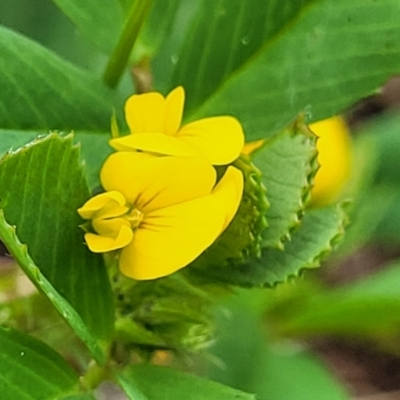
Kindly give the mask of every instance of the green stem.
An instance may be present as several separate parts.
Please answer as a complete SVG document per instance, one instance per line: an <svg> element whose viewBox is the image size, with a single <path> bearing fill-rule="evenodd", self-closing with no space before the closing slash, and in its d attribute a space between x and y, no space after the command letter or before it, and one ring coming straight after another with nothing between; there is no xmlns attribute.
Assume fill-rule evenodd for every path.
<svg viewBox="0 0 400 400"><path fill-rule="evenodd" d="M135 0L132 5L124 29L117 45L109 60L103 75L103 82L109 87L114 88L120 80L130 56L134 44L139 34L141 28L150 10L154 0Z"/></svg>

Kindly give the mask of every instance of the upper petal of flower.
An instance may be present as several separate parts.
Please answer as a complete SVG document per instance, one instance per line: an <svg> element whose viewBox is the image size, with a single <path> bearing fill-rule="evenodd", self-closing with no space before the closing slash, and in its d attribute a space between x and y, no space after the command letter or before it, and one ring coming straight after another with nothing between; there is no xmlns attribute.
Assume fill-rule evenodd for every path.
<svg viewBox="0 0 400 400"><path fill-rule="evenodd" d="M110 140L109 145L118 151L132 151L139 150L151 153L155 153L160 155L183 156L195 156L199 154L192 146L173 136L169 136L162 133L156 133L150 132L148 133L136 133L138 134L124 136L119 138Z"/></svg>
<svg viewBox="0 0 400 400"><path fill-rule="evenodd" d="M146 215L139 228L135 231L133 240L128 246L122 249L119 264L121 272L132 278L140 280L154 279L171 274L187 265L196 258L207 248L211 245L220 234L225 220L225 212L221 203L210 195L152 212Z"/></svg>
<svg viewBox="0 0 400 400"><path fill-rule="evenodd" d="M244 134L240 123L235 118L227 116L220 116L203 119L190 123L181 128L177 134L178 138L195 148L202 154L214 165L225 165L234 161L240 154L244 145Z"/></svg>
<svg viewBox="0 0 400 400"><path fill-rule="evenodd" d="M214 189L212 193L212 197L217 200L223 205L225 212L225 218L224 223L222 227L222 231L225 230L235 215L239 207L242 198L244 181L242 172L238 169L234 167L229 166L224 175L218 183Z"/></svg>
<svg viewBox="0 0 400 400"><path fill-rule="evenodd" d="M126 197L127 201L144 213L167 207L210 194L216 180L216 171L203 157L152 157L144 153L132 152L119 152L111 155L104 164L100 174L103 187L107 190L118 190Z"/></svg>
<svg viewBox="0 0 400 400"><path fill-rule="evenodd" d="M144 93L146 94L133 95L125 102L125 117L131 133L156 132L164 133L165 116L166 102L164 97L160 93L154 92Z"/></svg>
<svg viewBox="0 0 400 400"><path fill-rule="evenodd" d="M183 87L179 86L170 92L166 98L165 113L165 120L164 133L167 135L175 135L178 131L181 124L184 106L185 97L185 93Z"/></svg>

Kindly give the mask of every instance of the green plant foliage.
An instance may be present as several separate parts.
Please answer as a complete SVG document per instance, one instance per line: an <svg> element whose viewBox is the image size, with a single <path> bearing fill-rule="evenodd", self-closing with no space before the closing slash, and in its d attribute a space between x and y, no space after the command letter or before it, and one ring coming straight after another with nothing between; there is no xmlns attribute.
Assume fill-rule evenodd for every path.
<svg viewBox="0 0 400 400"><path fill-rule="evenodd" d="M145 24L144 25L139 37L140 44L145 47L148 52L154 54L169 37L173 33L175 18L181 6L182 0L171 0L167 1L161 0L154 0L152 10Z"/></svg>
<svg viewBox="0 0 400 400"><path fill-rule="evenodd" d="M225 81L242 68L246 68L246 63L251 61L252 57L263 51L263 47L284 29L298 18L298 14L311 0L302 0L294 2L274 0L269 2L267 7L262 5L260 0L252 0L245 2L238 0L217 0L212 2L202 0L198 6L197 11L188 29L188 34L180 51L172 79L171 88L181 83L187 91L187 111L200 105L218 89ZM192 72L195 68L196 72L195 80ZM207 51L197 51L203 48Z"/></svg>
<svg viewBox="0 0 400 400"><path fill-rule="evenodd" d="M309 2L295 2L297 6L290 0L282 2L272 2L280 9L277 17L268 16L274 11L274 6L268 7L261 1L252 1L252 6L243 3L241 13L237 1L222 1L215 2L203 1L197 17L201 21L206 17L207 23L195 23L195 31L187 36L188 43L178 55L177 73L170 87L180 84L190 85L189 103L199 107L192 111L191 119L218 114L229 114L237 116L244 125L248 140L259 139L282 129L295 115L304 110L310 111L312 120L318 120L339 112L360 98L372 92L390 76L397 72L400 59L398 44L400 40L400 30L397 17L400 11L400 5L397 0L386 0L377 2L373 0L341 1L321 0ZM269 30L253 31L253 25L260 26L266 21L275 21ZM230 27L226 31L217 28L225 25ZM227 42L230 51L228 57L226 52ZM221 67L221 63L228 64L227 68ZM193 23L187 28L192 32ZM243 50L247 45L251 51ZM254 48L250 40L255 41ZM209 33L213 31L211 40Z"/></svg>
<svg viewBox="0 0 400 400"><path fill-rule="evenodd" d="M400 163L398 155L400 150L400 137L398 133L400 122L400 115L394 112L374 121L360 130L360 135L359 140L363 146L367 146L371 150L373 149L375 153L376 169L374 176L377 184L381 184L400 185L400 177L398 173L400 167Z"/></svg>
<svg viewBox="0 0 400 400"><path fill-rule="evenodd" d="M358 195L351 209L346 201L314 209L308 202L318 167L315 136L308 130L307 123L341 113L355 102L379 89L387 78L400 72L400 4L398 0L212 0L17 0L0 6L5 11L0 34L0 400L93 400L102 394L102 382L110 378L133 400L320 400L346 400L350 398L310 350L299 349L295 339L325 334L373 340L389 351L400 353L398 342L400 319L400 262L361 282L334 289L325 288L318 277L291 284L304 270L318 267L342 239L350 211L355 223L342 255L373 241L399 244L399 115L390 116L367 128L354 143L354 174L341 198L350 193ZM196 199L155 210L135 204L136 182L124 189L120 206L117 193L94 199L92 221L84 224L101 236L98 250L111 250L102 255L88 250L77 209L101 190L99 172L112 149L109 145L110 133L117 137L116 120L124 133L122 96L150 91L166 94L180 84L184 87L186 98L185 122L220 115L233 115L243 126L247 142L263 138L262 146L248 154L247 146L229 162L243 175L243 195L236 211L238 176L204 191L210 166L187 180L199 181L207 201L215 200L215 218L234 216L224 231L215 231L198 258L185 265L160 266L159 273L176 272L158 279L133 280L124 276L119 269L131 255L133 261L166 256L149 247L154 233L162 223L174 228L175 212L194 209ZM166 101L150 95L132 100L132 131L174 132L181 118L178 97ZM212 145L200 122L188 143L182 136L181 150L199 140L200 150ZM25 32L92 71L83 70L18 32ZM157 157L175 147L175 137L165 137L157 143L161 151L138 158ZM41 293L28 294L16 263ZM194 221L190 240L207 239L198 226ZM205 379L156 364L206 373ZM49 24L41 24L35 13L46 8ZM63 350L77 374L48 344ZM234 289L238 295L231 303L218 306ZM231 146L228 136L222 144L216 131L216 146ZM218 180L229 166L220 164L216 168ZM47 342L47 345L19 331L29 331ZM171 256L183 246L171 246ZM139 238L136 228L148 230ZM111 175L124 175L117 168Z"/></svg>
<svg viewBox="0 0 400 400"><path fill-rule="evenodd" d="M115 46L124 24L125 16L119 0L87 0L83 1L75 0L52 0L75 25L82 34L104 53L109 54Z"/></svg>
<svg viewBox="0 0 400 400"><path fill-rule="evenodd" d="M309 296L296 299L296 308L291 301L286 304L281 304L278 309L271 310L270 314L274 321L274 327L279 334L286 336L306 336L319 334L358 337L379 340L386 348L399 349L397 335L400 318L400 264L397 262L363 280L335 289L328 289L309 292Z"/></svg>
<svg viewBox="0 0 400 400"><path fill-rule="evenodd" d="M351 224L348 229L342 251L346 254L374 242L386 247L395 245L399 243L400 211L399 206L400 196L399 192L400 178L400 164L398 155L400 150L400 137L398 133L400 121L398 113L392 112L373 121L359 128L354 143L357 154L355 161L357 178L356 189L357 199L351 213Z"/></svg>
<svg viewBox="0 0 400 400"><path fill-rule="evenodd" d="M290 240L290 232L299 225L312 185L312 181L318 166L316 160L316 138L303 123L297 121L275 137L266 141L262 148L251 155L252 162L257 169L258 177L266 191L266 204L264 190L259 193L255 192L252 183L247 189L246 180L255 179L256 172L242 170L245 175L245 183L244 196L237 214L228 228L219 239L196 260L189 266L196 276L202 280L215 279L241 286L257 285L255 280L251 285L247 273L247 266L253 259L256 264L262 253L266 254L268 248L277 249L280 254L285 248L284 242ZM254 214L256 226L249 231L252 214ZM237 274L231 274L231 270L242 271ZM255 200L246 197L251 195L256 195ZM262 259L259 263L268 268ZM263 219L259 219L259 212L263 215ZM260 190L257 183L255 189ZM288 272L294 273L290 268ZM239 164L234 165L240 168Z"/></svg>
<svg viewBox="0 0 400 400"><path fill-rule="evenodd" d="M306 210L299 226L291 235L290 239L284 244L284 250L274 249L264 249L260 258L254 258L245 263L230 266L228 274L225 268L215 269L212 276L219 280L236 285L247 287L260 286L273 286L299 274L302 270L318 267L323 259L328 255L342 238L344 233L344 226L347 222L347 216L340 205L335 205L322 208Z"/></svg>
<svg viewBox="0 0 400 400"><path fill-rule="evenodd" d="M240 291L237 296L224 303L218 311L216 318L219 335L212 351L213 355L218 358L219 362L208 366L208 376L224 384L232 386L242 390L256 393L256 399L261 400L320 400L323 392L323 400L346 400L350 398L317 357L291 343L274 343L270 338L260 319L263 315L273 293L269 293L264 290L253 290L251 291Z"/></svg>
<svg viewBox="0 0 400 400"><path fill-rule="evenodd" d="M78 0L52 0L74 24L83 35L86 38L101 51L106 54L110 54L116 45L125 23L127 11L132 4L133 0L122 1L114 0L88 0L84 1ZM155 0L151 12L141 33L140 39L141 45L147 47L145 48L153 53L171 30L174 17L180 4L180 0L169 0L168 2L161 0Z"/></svg>
<svg viewBox="0 0 400 400"><path fill-rule="evenodd" d="M66 130L78 128L90 130L95 129L108 130L115 95L106 89L101 83L88 73L61 59L53 53L29 39L19 34L0 26L0 71L0 91L1 95L0 110L0 127L4 129L53 129Z"/></svg>
<svg viewBox="0 0 400 400"><path fill-rule="evenodd" d="M81 318L70 304L59 293L40 271L28 253L26 245L21 244L15 233L15 228L7 224L4 218L3 211L0 209L0 237L3 243L7 246L10 253L35 285L40 290L45 294L58 311L73 328L76 333L85 343L97 361L101 363L104 361L104 356L97 340L94 338Z"/></svg>
<svg viewBox="0 0 400 400"><path fill-rule="evenodd" d="M302 124L295 124L265 144L263 148L256 152L252 158L254 163L260 170L262 174L262 180L267 190L267 196L270 206L265 215L269 226L264 230L262 244L265 247L277 248L282 250L284 246L283 241L289 239L289 231L298 224L311 188L312 179L317 169L316 157L317 157L315 136Z"/></svg>
<svg viewBox="0 0 400 400"><path fill-rule="evenodd" d="M129 367L117 377L120 384L130 399L135 400L201 400L205 399L216 400L247 400L256 399L253 395L242 392L214 382L184 373L178 372L168 368L144 364L146 365L137 365Z"/></svg>
<svg viewBox="0 0 400 400"><path fill-rule="evenodd" d="M29 145L16 152L6 154L0 162L0 206L4 211L7 222L16 226L19 240L28 246L29 253L36 265L61 296L65 298L78 313L93 336L99 339L107 339L111 333L113 321L112 293L101 256L91 253L83 244L83 234L78 227L81 221L76 211L90 195L82 171L78 149L72 145L72 135L64 138L54 133ZM47 293L51 301L53 294ZM74 321L69 321L74 329Z"/></svg>
<svg viewBox="0 0 400 400"><path fill-rule="evenodd" d="M82 132L74 132L73 138L75 143L79 143L80 145L82 158L84 162L84 171L90 187L92 189L100 185L99 174L101 166L106 158L111 152L111 147L107 144L110 137L110 133L90 132ZM36 131L0 130L0 156L10 150L15 150L40 136L44 136L44 132Z"/></svg>
<svg viewBox="0 0 400 400"><path fill-rule="evenodd" d="M208 345L212 339L213 327L211 310L214 298L207 292L193 285L180 272L170 276L156 280L136 282L122 277L115 279L114 288L117 299L116 303L117 317L115 328L115 336L123 342L134 344L145 349L168 349L180 352L196 352Z"/></svg>
<svg viewBox="0 0 400 400"><path fill-rule="evenodd" d="M63 359L63 358L43 343L27 335L17 331L0 327L0 387L2 400L35 400L52 399L68 393L78 384L78 376Z"/></svg>

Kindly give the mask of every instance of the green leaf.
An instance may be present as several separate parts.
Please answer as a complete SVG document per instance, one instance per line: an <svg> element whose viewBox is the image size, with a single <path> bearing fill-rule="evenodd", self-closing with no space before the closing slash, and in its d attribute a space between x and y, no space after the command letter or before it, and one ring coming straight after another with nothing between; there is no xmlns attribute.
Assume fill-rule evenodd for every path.
<svg viewBox="0 0 400 400"><path fill-rule="evenodd" d="M251 260L247 263L231 267L228 275L225 270L225 281L243 286L272 286L285 281L291 277L296 276L304 269L315 268L319 266L322 260L332 251L334 247L342 238L344 231L344 225L347 221L347 216L340 205L334 205L323 208L306 210L299 227L292 234L290 240L285 243L284 250L274 249L264 249L260 258ZM222 274L217 269L216 273Z"/></svg>
<svg viewBox="0 0 400 400"><path fill-rule="evenodd" d="M274 343L269 339L264 322L266 304L270 304L270 296L276 291L254 290L250 291L246 290L231 298L217 314L217 329L219 335L212 350L214 356L221 360L224 366L213 364L208 368L208 376L226 385L233 385L241 390L255 392L257 400L320 400L323 392L323 400L346 400L350 398L346 392L330 374L318 358L309 352L300 349L297 345L290 342Z"/></svg>
<svg viewBox="0 0 400 400"><path fill-rule="evenodd" d="M175 17L183 0L171 0L167 1L161 0L154 0L154 4L146 22L143 27L139 37L140 44L153 53L163 44L163 42L169 38L174 28Z"/></svg>
<svg viewBox="0 0 400 400"><path fill-rule="evenodd" d="M317 163L316 138L305 126L298 123L287 129L273 139L267 142L265 146L254 154L252 161L262 173L262 181L267 190L267 196L270 206L265 215L269 226L264 230L262 246L283 249L283 240L288 240L290 230L299 223L300 213L304 210L306 201L311 187L311 181L317 169Z"/></svg>
<svg viewBox="0 0 400 400"><path fill-rule="evenodd" d="M292 23L299 13L310 0L290 1L269 1L267 5L258 0L248 0L244 2L240 0L217 0L212 2L202 0L192 21L188 27L188 33L180 51L172 79L171 87L178 85L183 85L187 91L186 109L190 110L200 105L212 95L220 86L236 72L242 68L247 68L244 64L263 51L263 47L284 29L286 25Z"/></svg>
<svg viewBox="0 0 400 400"><path fill-rule="evenodd" d="M14 234L3 222L2 231L2 240L17 259L24 270L32 280L49 298L78 334L89 346L97 359L100 359L97 340L106 340L111 336L114 315L112 294L106 270L101 256L91 253L83 243L83 233L77 226L82 222L76 211L90 196L80 163L78 147L72 145L72 136L61 137L56 134L51 134L30 144L13 153L6 154L0 162L0 206L4 211L7 222L16 226L18 239L28 246L29 256L25 248L20 246ZM41 270L39 275L35 265ZM76 318L76 311L81 318Z"/></svg>
<svg viewBox="0 0 400 400"><path fill-rule="evenodd" d="M106 54L108 54L112 51L123 28L125 16L119 0L52 0L76 26L83 36L90 41Z"/></svg>
<svg viewBox="0 0 400 400"><path fill-rule="evenodd" d="M108 144L110 137L109 133L77 131L74 135L74 143L80 143L82 157L85 167L84 171L90 187L92 189L100 185L99 174L101 166L106 158L111 152L111 148ZM44 132L36 131L27 131L5 130L0 129L0 155L1 155L8 151L17 149L38 137L44 135Z"/></svg>
<svg viewBox="0 0 400 400"><path fill-rule="evenodd" d="M101 130L105 131L109 130L110 121L113 104L113 94L88 73L61 59L52 53L26 37L0 26L0 72L0 91L1 95L0 110L0 127L6 129L52 129L67 130L74 129Z"/></svg>
<svg viewBox="0 0 400 400"><path fill-rule="evenodd" d="M46 294L46 295L57 310L73 328L76 333L86 344L97 361L102 362L104 357L97 341L88 330L88 328L74 309L59 293L40 271L28 253L26 245L21 244L15 233L15 227L8 225L4 218L3 210L0 210L0 238L7 248L10 253L37 288Z"/></svg>
<svg viewBox="0 0 400 400"><path fill-rule="evenodd" d="M182 83L187 89L188 109L192 112L191 119L218 114L233 114L243 123L248 139L257 139L276 133L301 111L308 110L312 120L319 120L339 112L376 89L389 77L400 71L400 28L397 17L400 12L400 3L396 0L376 1L372 0L340 1L322 0L295 2L290 0L267 2L256 0L246 2L227 0L212 1L202 0L194 21L188 27L187 42L178 56L177 69L170 88Z"/></svg>
<svg viewBox="0 0 400 400"><path fill-rule="evenodd" d="M135 400L201 400L205 399L220 400L226 400L255 399L254 396L220 384L218 383L167 368L145 364L143 365L136 365L129 367L116 377L120 384L130 399Z"/></svg>
<svg viewBox="0 0 400 400"><path fill-rule="evenodd" d="M27 335L17 331L0 327L0 388L2 400L35 400L52 399L70 391L78 384L78 376L67 364L62 357L42 342Z"/></svg>
<svg viewBox="0 0 400 400"><path fill-rule="evenodd" d="M380 183L396 185L400 185L400 177L398 173L400 166L400 161L398 155L400 152L400 138L398 133L400 125L400 115L397 113L392 113L376 119L370 123L360 131L360 136L357 137L356 145L365 147L365 152L369 151L374 153L374 161L377 163L375 177L376 182Z"/></svg>
<svg viewBox="0 0 400 400"><path fill-rule="evenodd" d="M118 0L52 0L76 26L83 36L91 42L101 51L106 54L110 54L115 47L126 21L127 11L132 4L133 0L122 1ZM174 17L178 9L181 0L155 0L150 14L139 36L140 45L153 52L169 34L172 28Z"/></svg>
<svg viewBox="0 0 400 400"><path fill-rule="evenodd" d="M79 394L77 395L73 395L65 397L58 400L97 400L92 395L88 394Z"/></svg>
<svg viewBox="0 0 400 400"><path fill-rule="evenodd" d="M292 300L289 304L280 304L278 312L273 310L275 328L279 335L290 336L329 335L348 336L378 340L387 348L398 351L399 347L397 334L400 321L400 263L396 262L379 272L360 281L332 290L324 289L305 297L303 292L302 298L295 300L296 308Z"/></svg>

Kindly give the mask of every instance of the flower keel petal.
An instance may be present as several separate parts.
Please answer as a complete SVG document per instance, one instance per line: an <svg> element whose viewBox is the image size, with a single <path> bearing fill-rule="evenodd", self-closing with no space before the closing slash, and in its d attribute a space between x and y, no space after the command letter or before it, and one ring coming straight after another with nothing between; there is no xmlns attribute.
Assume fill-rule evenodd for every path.
<svg viewBox="0 0 400 400"><path fill-rule="evenodd" d="M101 253L110 251L120 249L126 246L131 242L133 237L133 233L131 229L124 225L122 225L116 237L104 236L97 235L92 233L85 233L85 240L90 250L95 253Z"/></svg>

